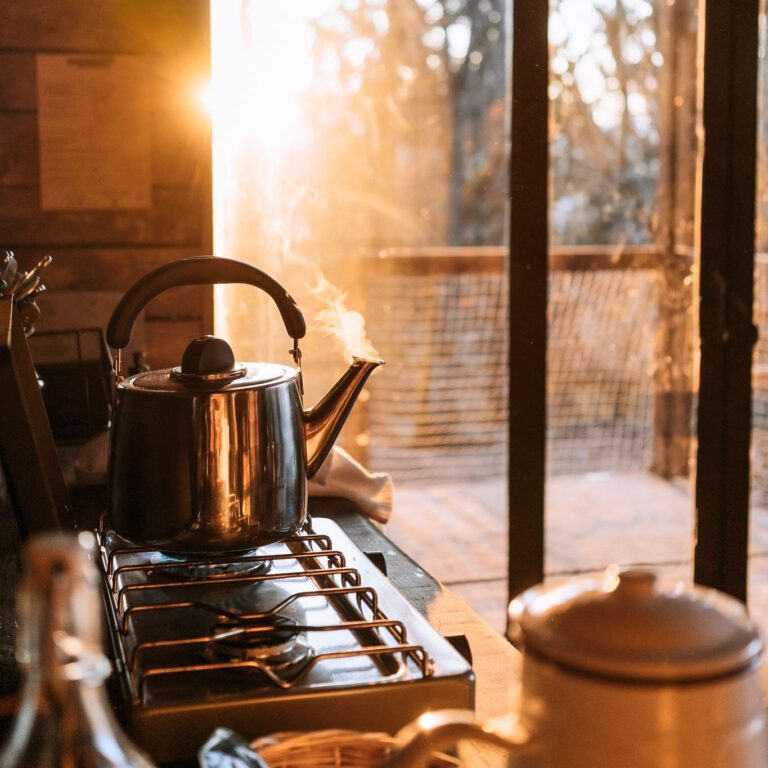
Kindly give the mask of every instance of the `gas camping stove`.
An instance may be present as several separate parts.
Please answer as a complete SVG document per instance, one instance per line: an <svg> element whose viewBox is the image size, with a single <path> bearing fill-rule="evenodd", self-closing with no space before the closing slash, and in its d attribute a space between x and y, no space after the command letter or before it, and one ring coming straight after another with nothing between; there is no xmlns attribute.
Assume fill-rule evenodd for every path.
<svg viewBox="0 0 768 768"><path fill-rule="evenodd" d="M190 759L216 727L226 726L249 739L277 731L340 728L394 732L427 709L474 707L474 675L468 662L396 589L333 521L317 518L305 527L304 534L246 553L223 556L175 556L137 546L118 537L102 523L98 532L106 608L124 721L133 738L159 762Z"/></svg>

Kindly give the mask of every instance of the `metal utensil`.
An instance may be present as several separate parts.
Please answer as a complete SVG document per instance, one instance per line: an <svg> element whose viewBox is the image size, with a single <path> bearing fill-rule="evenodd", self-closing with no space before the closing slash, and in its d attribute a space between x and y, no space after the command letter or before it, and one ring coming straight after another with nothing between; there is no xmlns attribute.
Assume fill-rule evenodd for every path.
<svg viewBox="0 0 768 768"><path fill-rule="evenodd" d="M19 276L14 287L15 294L25 293L30 285L37 279L38 283L40 279L37 274L40 270L46 267L53 261L51 255L46 255L36 263L32 269Z"/></svg>
<svg viewBox="0 0 768 768"><path fill-rule="evenodd" d="M40 317L41 313L39 307L34 301L29 299L20 306L20 313L25 335L29 336L34 330L34 325Z"/></svg>
<svg viewBox="0 0 768 768"><path fill-rule="evenodd" d="M39 260L31 270L26 273L24 280L29 280L35 277L40 270L45 268L50 265L53 260L51 255L46 255Z"/></svg>
<svg viewBox="0 0 768 768"><path fill-rule="evenodd" d="M39 296L47 290L47 287L42 283L37 287L31 291L22 299L16 303L23 305L29 302L35 301L37 298Z"/></svg>
<svg viewBox="0 0 768 768"><path fill-rule="evenodd" d="M13 284L17 274L18 264L12 251L6 251L3 259L2 270L0 273L0 280L3 280L9 289Z"/></svg>
<svg viewBox="0 0 768 768"><path fill-rule="evenodd" d="M25 279L17 286L14 292L14 298L17 304L23 301L33 293L41 285L41 277L37 276L30 282Z"/></svg>

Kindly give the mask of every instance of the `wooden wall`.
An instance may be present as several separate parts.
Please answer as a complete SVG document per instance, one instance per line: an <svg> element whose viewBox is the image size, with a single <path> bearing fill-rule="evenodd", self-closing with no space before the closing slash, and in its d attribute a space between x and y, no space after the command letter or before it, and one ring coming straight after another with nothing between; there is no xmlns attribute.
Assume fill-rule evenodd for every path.
<svg viewBox="0 0 768 768"><path fill-rule="evenodd" d="M51 292L70 292L80 311L90 292L123 291L152 268L171 260L211 252L211 195L210 124L194 97L196 86L208 79L210 64L208 0L4 0L0 5L0 249L11 248L25 268L47 252L55 258L44 279ZM69 53L137 54L147 58L151 87L151 143L152 207L142 210L47 211L41 209L36 84L36 54ZM187 340L211 329L212 293L208 288L180 288L158 297L146 310L145 336L147 357L155 368L177 362ZM38 302L45 317L45 295Z"/></svg>

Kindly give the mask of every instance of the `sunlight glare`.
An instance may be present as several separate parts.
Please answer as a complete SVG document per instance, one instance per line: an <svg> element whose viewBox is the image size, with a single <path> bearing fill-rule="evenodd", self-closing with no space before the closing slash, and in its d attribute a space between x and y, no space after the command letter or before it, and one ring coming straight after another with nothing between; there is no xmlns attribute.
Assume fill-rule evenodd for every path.
<svg viewBox="0 0 768 768"><path fill-rule="evenodd" d="M213 106L212 86L209 82L199 87L196 92L196 99L199 106L207 115L211 115Z"/></svg>
<svg viewBox="0 0 768 768"><path fill-rule="evenodd" d="M277 216L282 161L290 153L303 148L309 143L309 130L301 108L300 98L312 80L313 68L311 19L326 9L329 0L293 0L289 3L266 0L211 0L211 85L210 98L213 152L213 224L215 253L248 260L258 253L261 267L269 271L280 254L269 252L269 244L258 233L269 229L266 219ZM216 332L231 337L236 335L230 315L237 316L239 297L228 286L218 285L214 289L214 325ZM263 212L261 220L249 218L254 204Z"/></svg>
<svg viewBox="0 0 768 768"><path fill-rule="evenodd" d="M314 10L309 0L296 0L291 3L275 3L262 0L245 4L241 13L241 3L227 0L212 0L211 10L212 50L212 93L211 104L214 123L214 133L227 142L254 141L265 150L283 152L303 145L307 140L307 128L303 119L299 98L312 79L311 36L309 21Z"/></svg>

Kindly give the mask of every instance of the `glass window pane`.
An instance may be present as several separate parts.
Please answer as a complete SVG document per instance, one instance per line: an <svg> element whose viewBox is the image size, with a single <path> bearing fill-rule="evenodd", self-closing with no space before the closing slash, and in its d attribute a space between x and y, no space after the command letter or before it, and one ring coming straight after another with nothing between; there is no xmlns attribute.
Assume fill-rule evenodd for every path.
<svg viewBox="0 0 768 768"><path fill-rule="evenodd" d="M309 320L310 330L302 346L307 404L316 402L345 368L349 353L380 354L388 364L375 376L341 436L340 444L371 469L392 473L397 488L395 513L387 532L427 568L481 608L490 588L495 600L490 619L503 628L506 596L506 233L508 186L508 10L505 0L305 0L289 3L213 0L215 235L217 252L251 261L272 274L290 290ZM217 291L217 330L233 339L239 359L285 359L288 343L275 311L267 304L255 312L253 290L225 287ZM360 340L362 325L373 349Z"/></svg>
<svg viewBox="0 0 768 768"><path fill-rule="evenodd" d="M693 175L695 167L695 66L696 22L695 3L636 0L557 0L549 6L552 200L549 296L546 572L550 575L597 570L611 564L650 564L666 574L691 575L693 519L691 454L693 429Z"/></svg>
<svg viewBox="0 0 768 768"><path fill-rule="evenodd" d="M758 111L757 132L755 278L753 320L758 329L758 341L754 348L753 371L750 514L750 536L748 582L748 603L750 612L765 633L768 628L768 143L768 69L765 3L761 3L758 61Z"/></svg>
<svg viewBox="0 0 768 768"><path fill-rule="evenodd" d="M654 243L657 230L659 165L663 75L670 65L664 58L664 16L652 2L619 0L613 3L588 0L560 0L552 4L548 34L552 48L550 95L552 106L551 159L553 187L551 218L552 241L554 245Z"/></svg>

